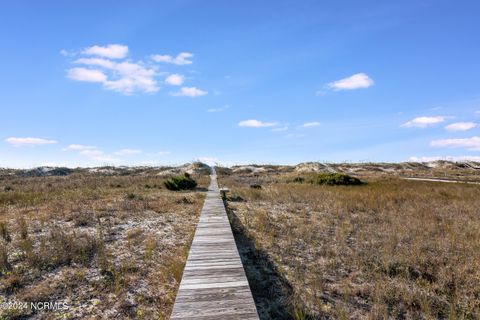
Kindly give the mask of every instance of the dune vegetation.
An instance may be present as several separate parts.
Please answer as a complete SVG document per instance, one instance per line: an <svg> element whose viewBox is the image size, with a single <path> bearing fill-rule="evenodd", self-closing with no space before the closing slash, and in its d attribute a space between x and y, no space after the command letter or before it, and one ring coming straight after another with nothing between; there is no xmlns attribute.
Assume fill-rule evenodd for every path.
<svg viewBox="0 0 480 320"><path fill-rule="evenodd" d="M219 184L231 189L226 203L259 312L264 319L314 319L318 318L359 319L479 319L480 312L480 185L459 184L403 180L396 177L381 176L361 177L366 183L360 185L340 186L305 183L300 173L258 170L254 172L220 170Z"/></svg>
<svg viewBox="0 0 480 320"><path fill-rule="evenodd" d="M156 169L114 170L109 168L96 171L83 169L67 173L63 176L42 176L11 172L0 177L0 302L49 302L65 303L69 307L64 310L35 312L29 308L0 308L0 319L9 319L31 317L38 319L62 319L66 318L167 319L170 313L186 259L189 247L204 198L203 189L210 183L207 175L191 174L199 188L186 191L173 192L166 189L164 183L169 177L168 173L159 175Z"/></svg>

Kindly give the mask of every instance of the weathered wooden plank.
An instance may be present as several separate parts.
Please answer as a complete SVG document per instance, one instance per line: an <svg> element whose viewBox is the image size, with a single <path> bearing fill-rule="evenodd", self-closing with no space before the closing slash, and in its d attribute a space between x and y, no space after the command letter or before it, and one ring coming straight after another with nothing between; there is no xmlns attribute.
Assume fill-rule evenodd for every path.
<svg viewBox="0 0 480 320"><path fill-rule="evenodd" d="M182 317L180 318L199 316L197 317L205 316L226 315L230 315L246 313L251 313L256 311L255 306L248 300L247 302L241 301L232 301L228 300L226 301L215 301L184 303L182 303L183 307L179 313L175 308L172 314L172 318L177 317Z"/></svg>
<svg viewBox="0 0 480 320"><path fill-rule="evenodd" d="M200 320L213 319L253 319L258 320L258 316L251 292L235 242L229 221L219 193L215 172L211 176L211 182L191 247L172 313L171 319L195 319Z"/></svg>

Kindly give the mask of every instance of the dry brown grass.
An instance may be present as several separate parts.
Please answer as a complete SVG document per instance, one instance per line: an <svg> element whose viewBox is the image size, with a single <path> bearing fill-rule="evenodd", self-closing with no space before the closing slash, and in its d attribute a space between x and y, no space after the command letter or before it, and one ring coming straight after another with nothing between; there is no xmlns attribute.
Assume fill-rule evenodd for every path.
<svg viewBox="0 0 480 320"><path fill-rule="evenodd" d="M407 181L394 178L373 179L363 186L319 186L282 182L288 179L282 176L262 175L233 175L220 177L220 185L232 188L228 203L231 218L235 226L251 243L252 248L241 250L260 313L264 319L351 318L376 319L392 318L407 319L480 319L480 186L476 185ZM275 288L277 292L255 293L263 280L263 288ZM261 183L262 189L249 188L250 183Z"/></svg>
<svg viewBox="0 0 480 320"><path fill-rule="evenodd" d="M209 176L193 176L199 184L199 189L186 192L171 192L163 187L164 178L156 176L155 172L106 175L81 171L65 177L29 177L5 176L0 178L0 302L54 301L67 303L69 309L62 311L34 313L30 310L0 309L0 318L30 317L37 319L87 318L148 319L166 319L170 313L196 223L203 203L204 194L201 189L209 184Z"/></svg>

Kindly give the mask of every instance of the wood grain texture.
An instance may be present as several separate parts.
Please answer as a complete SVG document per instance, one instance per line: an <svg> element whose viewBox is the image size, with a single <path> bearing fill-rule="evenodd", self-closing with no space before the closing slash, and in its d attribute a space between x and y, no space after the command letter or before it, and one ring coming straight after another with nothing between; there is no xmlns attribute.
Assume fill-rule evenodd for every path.
<svg viewBox="0 0 480 320"><path fill-rule="evenodd" d="M195 319L200 320L213 319L244 319L248 320L259 319L253 298L236 245L224 205L219 192L215 171L212 172L210 185L191 247L171 316L171 320L182 319Z"/></svg>

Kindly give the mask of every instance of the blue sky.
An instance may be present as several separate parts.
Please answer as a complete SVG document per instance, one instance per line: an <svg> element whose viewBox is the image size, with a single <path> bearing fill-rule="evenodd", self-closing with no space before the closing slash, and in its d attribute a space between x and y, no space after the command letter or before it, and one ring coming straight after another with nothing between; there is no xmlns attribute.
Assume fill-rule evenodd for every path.
<svg viewBox="0 0 480 320"><path fill-rule="evenodd" d="M305 161L388 161L425 160L448 157L452 159L480 159L480 47L479 1L352 1L140 1L19 1L4 3L0 12L1 69L0 76L0 167L30 167L49 164L73 166L163 164L175 164L200 159L228 164L243 163L295 163Z"/></svg>

